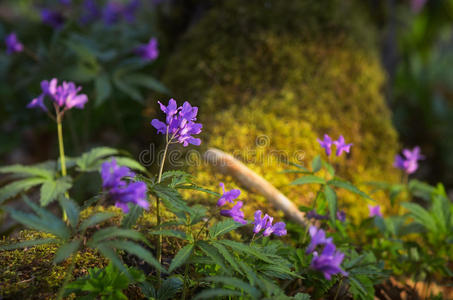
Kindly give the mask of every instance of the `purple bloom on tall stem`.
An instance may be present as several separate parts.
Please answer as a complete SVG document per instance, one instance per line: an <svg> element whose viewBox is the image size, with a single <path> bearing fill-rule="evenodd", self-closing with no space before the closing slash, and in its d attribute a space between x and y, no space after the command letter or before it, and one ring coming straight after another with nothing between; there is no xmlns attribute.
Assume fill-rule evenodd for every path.
<svg viewBox="0 0 453 300"><path fill-rule="evenodd" d="M370 205L368 205L369 211L369 217L381 217L383 216L380 210L380 206L378 205L374 206Z"/></svg>
<svg viewBox="0 0 453 300"><path fill-rule="evenodd" d="M339 251L336 251L336 247L333 243L329 242L325 246L320 256L316 251L313 254L313 258L310 267L318 271L322 272L326 279L330 280L332 275L340 273L345 276L349 275L345 271L341 269L340 265L344 258L344 254Z"/></svg>
<svg viewBox="0 0 453 300"><path fill-rule="evenodd" d="M309 233L311 237L311 241L309 245L306 250L306 253L312 253L318 245L326 244L332 242L332 238L326 238L325 231L314 226L310 226L309 231Z"/></svg>
<svg viewBox="0 0 453 300"><path fill-rule="evenodd" d="M84 108L84 106L88 100L87 96L84 94L79 94L82 88L77 86L72 82L67 82L63 81L62 85L58 85L58 80L55 78L49 81L45 80L41 82L42 94L36 98L31 101L26 107L31 108L38 107L45 111L48 111L43 102L45 97L49 97L58 107L63 112L74 107L80 109Z"/></svg>
<svg viewBox="0 0 453 300"><path fill-rule="evenodd" d="M182 143L184 147L188 146L190 144L197 145L201 145L201 140L192 136L201 132L202 124L198 123L195 123L198 110L198 107L192 107L189 102L184 102L183 107L177 107L176 101L174 99L170 99L168 105L166 106L159 102L161 109L166 115L166 123L163 122L157 119L152 119L151 125L156 128L158 133L166 135L169 143L173 142Z"/></svg>
<svg viewBox="0 0 453 300"><path fill-rule="evenodd" d="M159 52L158 47L158 43L157 39L153 37L150 40L147 44L141 45L140 46L136 48L135 52L143 59L147 61L152 61L158 58Z"/></svg>
<svg viewBox="0 0 453 300"><path fill-rule="evenodd" d="M135 204L147 210L149 209L149 204L146 195L146 184L143 182L130 182L124 181L125 177L132 177L136 175L128 168L123 166L118 166L115 159L112 159L111 161L103 163L101 167L101 175L103 183L103 187L108 193L109 198L114 202L116 206L122 209L125 214L129 211L128 203L132 203Z"/></svg>
<svg viewBox="0 0 453 300"><path fill-rule="evenodd" d="M247 224L247 222L244 218L244 214L242 210L241 209L243 205L243 203L242 201L238 201L231 209L227 210L221 210L220 213L223 216L227 217L231 217L233 220L242 224Z"/></svg>
<svg viewBox="0 0 453 300"><path fill-rule="evenodd" d="M229 203L234 203L234 200L240 196L241 191L238 189L233 189L229 191L225 191L225 187L224 183L221 183L219 184L223 190L223 194L222 195L219 199L216 205L220 207L223 206L228 202Z"/></svg>
<svg viewBox="0 0 453 300"><path fill-rule="evenodd" d="M337 211L336 216L339 221L344 222L345 222L346 218L346 214L342 209L341 211Z"/></svg>
<svg viewBox="0 0 453 300"><path fill-rule="evenodd" d="M44 23L56 29L58 29L62 27L64 23L65 20L63 15L59 12L54 10L46 9L48 8L44 8L42 9L41 10L41 18L43 22Z"/></svg>
<svg viewBox="0 0 453 300"><path fill-rule="evenodd" d="M263 234L263 236L268 236L273 233L274 234L278 236L286 235L287 234L286 225L284 222L279 222L273 225L272 226L273 218L266 214L262 217L261 218L262 213L261 210L257 210L254 215L254 222L251 224L254 224L254 234L256 234L260 232L260 231L264 229Z"/></svg>
<svg viewBox="0 0 453 300"><path fill-rule="evenodd" d="M325 134L324 135L324 140L320 140L319 137L317 140L321 146L323 149L324 147L327 156L330 156L331 152L332 140L329 135Z"/></svg>
<svg viewBox="0 0 453 300"><path fill-rule="evenodd" d="M350 147L354 144L351 143L347 144L346 145L344 137L341 134L337 141L332 142L336 145L337 150L336 151L336 156L340 156L341 155L343 151L347 153L351 152L350 151Z"/></svg>
<svg viewBox="0 0 453 300"><path fill-rule="evenodd" d="M264 217L260 216L262 215L262 211L261 210L257 210L254 215L254 223L253 221L254 227L254 233L256 234L258 233L265 228L266 228L267 222L267 221L269 217L266 213Z"/></svg>
<svg viewBox="0 0 453 300"><path fill-rule="evenodd" d="M396 154L394 165L395 167L400 169L404 171L408 174L411 174L415 172L418 168L418 161L424 159L425 157L421 154L420 147L416 146L418 147L414 147L412 151L408 149L404 149L403 152L403 156L397 155Z"/></svg>
<svg viewBox="0 0 453 300"><path fill-rule="evenodd" d="M14 33L10 33L5 39L6 47L7 50L5 51L10 55L14 53L22 52L24 48L22 43L21 43L17 37L17 35L13 32Z"/></svg>

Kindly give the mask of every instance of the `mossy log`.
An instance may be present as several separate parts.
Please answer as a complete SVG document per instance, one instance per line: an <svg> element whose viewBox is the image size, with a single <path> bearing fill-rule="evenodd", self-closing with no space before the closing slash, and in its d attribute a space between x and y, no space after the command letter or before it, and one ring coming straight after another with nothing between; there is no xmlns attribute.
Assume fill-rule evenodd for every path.
<svg viewBox="0 0 453 300"><path fill-rule="evenodd" d="M164 79L165 84L172 90L175 99L181 101L187 100L201 107L199 121L203 123L202 148L214 147L234 155L275 186L297 204L309 204L316 193L315 187L288 187L294 177L280 172L289 167L281 162L286 159L295 162L308 164L314 156L323 151L315 139L326 133L336 138L341 134L354 145L350 155L331 158L340 175L356 183L384 180L395 181L398 175L391 165L398 146L397 137L382 92L385 76L380 64L375 33L360 8L358 2L329 0L311 1L252 0L248 1L231 0L218 2L214 8L208 12L185 34L170 59ZM198 183L217 189L219 181L225 181L227 188L233 188L237 186L233 179L215 173L209 165L193 168ZM357 216L368 214L364 200L348 193L340 193L340 208L354 208L347 213ZM268 205L262 196L247 192L241 197L250 213L256 208L267 209ZM375 194L378 202L383 200Z"/></svg>

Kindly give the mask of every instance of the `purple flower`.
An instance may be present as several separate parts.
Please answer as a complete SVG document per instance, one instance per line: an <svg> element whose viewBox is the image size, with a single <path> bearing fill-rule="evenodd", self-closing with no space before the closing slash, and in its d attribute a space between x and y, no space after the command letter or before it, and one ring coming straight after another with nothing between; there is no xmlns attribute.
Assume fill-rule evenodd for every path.
<svg viewBox="0 0 453 300"><path fill-rule="evenodd" d="M148 44L141 45L137 47L135 51L137 55L138 55L143 59L147 61L152 61L158 58L159 52L158 47L158 43L157 39L153 37L153 39L152 37L148 43Z"/></svg>
<svg viewBox="0 0 453 300"><path fill-rule="evenodd" d="M14 53L22 52L24 48L22 43L18 40L17 35L13 32L14 33L10 33L5 39L6 46L7 50L6 51L8 55L10 55Z"/></svg>
<svg viewBox="0 0 453 300"><path fill-rule="evenodd" d="M368 205L369 211L369 217L376 217L374 216L382 217L382 214L380 210L380 206L378 205L374 206L370 205Z"/></svg>
<svg viewBox="0 0 453 300"><path fill-rule="evenodd" d="M87 24L92 22L95 21L100 18L102 14L100 9L95 0L85 0L83 3L83 14L80 19L81 23L83 24Z"/></svg>
<svg viewBox="0 0 453 300"><path fill-rule="evenodd" d="M48 8L45 8L41 9L41 18L43 22L44 23L56 29L58 29L62 27L64 23L64 16L59 12L54 10L46 9Z"/></svg>
<svg viewBox="0 0 453 300"><path fill-rule="evenodd" d="M346 214L342 209L341 211L337 211L336 216L339 221L344 222L345 222L346 218Z"/></svg>
<svg viewBox="0 0 453 300"><path fill-rule="evenodd" d="M403 152L403 156L398 155L397 154L395 158L394 167L398 168L406 172L407 174L411 174L415 172L418 168L418 161L421 160L425 158L420 152L420 147L416 146L412 151L408 149L404 149Z"/></svg>
<svg viewBox="0 0 453 300"><path fill-rule="evenodd" d="M126 21L130 23L134 22L135 20L135 16L137 11L140 7L140 0L131 0L123 9L123 16Z"/></svg>
<svg viewBox="0 0 453 300"><path fill-rule="evenodd" d="M101 167L101 175L103 183L103 187L108 193L109 198L116 203L114 205L122 209L125 214L129 211L128 203L132 203L135 204L147 210L149 209L149 204L146 195L146 184L143 182L133 182L129 183L123 179L126 177L132 177L136 175L128 168L123 166L118 166L115 159L113 159L109 162L104 162Z"/></svg>
<svg viewBox="0 0 453 300"><path fill-rule="evenodd" d="M260 232L260 231L264 229L263 234L263 236L268 236L273 233L274 234L278 236L286 235L287 234L286 225L284 222L279 222L273 225L272 226L273 218L271 217L267 214L266 213L264 217L260 217L262 213L261 210L257 210L254 215L255 221L254 219L253 225L254 223L254 233L256 234Z"/></svg>
<svg viewBox="0 0 453 300"><path fill-rule="evenodd" d="M414 13L419 13L423 8L427 2L427 0L411 0L411 8Z"/></svg>
<svg viewBox="0 0 453 300"><path fill-rule="evenodd" d="M350 151L350 147L353 145L352 143L348 144L346 144L343 136L341 134L337 141L334 141L333 144L335 144L337 149L336 152L336 156L340 156L341 155L343 151L347 153L351 152Z"/></svg>
<svg viewBox="0 0 453 300"><path fill-rule="evenodd" d="M220 183L220 187L221 186L223 190L223 194L222 195L219 199L216 205L220 207L226 204L227 202L232 203L234 203L234 200L239 197L239 196L241 192L239 189L233 189L229 191L225 191L225 187L224 183Z"/></svg>
<svg viewBox="0 0 453 300"><path fill-rule="evenodd" d="M325 246L320 256L317 252L313 252L313 258L310 267L323 273L326 279L330 280L332 275L340 273L347 277L348 273L341 269L340 265L344 258L344 254L339 251L336 251L336 247L333 243L329 242Z"/></svg>
<svg viewBox="0 0 453 300"><path fill-rule="evenodd" d="M177 107L176 101L174 99L170 99L167 107L159 102L161 109L166 115L166 124L157 119L152 119L151 125L157 129L157 132L168 136L170 142L176 141L183 144L184 148L190 144L197 145L201 145L201 140L192 136L201 132L202 124L198 123L195 123L198 110L198 107L192 107L188 102L184 102L183 107Z"/></svg>
<svg viewBox="0 0 453 300"><path fill-rule="evenodd" d="M63 81L62 85L58 85L58 80L55 78L50 81L45 80L41 82L42 94L36 98L31 101L27 106L29 108L38 107L45 111L48 111L43 102L44 97L48 97L56 104L65 111L74 107L80 109L82 109L88 100L87 96L84 94L79 94L82 88L77 86L72 82L67 82Z"/></svg>
<svg viewBox="0 0 453 300"><path fill-rule="evenodd" d="M125 177L134 177L135 175L130 169L124 166L119 166L114 158L108 163L106 162L102 164L101 169L101 175L103 183L103 189L109 189L120 186L126 185L126 182L121 180Z"/></svg>
<svg viewBox="0 0 453 300"><path fill-rule="evenodd" d="M310 226L309 231L309 233L311 237L311 241L308 247L307 248L306 253L312 253L318 245L326 244L332 242L332 238L326 238L325 231L314 226Z"/></svg>
<svg viewBox="0 0 453 300"><path fill-rule="evenodd" d="M104 22L108 25L112 25L120 20L123 10L123 5L120 3L116 1L109 1L105 6L103 10L102 9L102 14Z"/></svg>
<svg viewBox="0 0 453 300"><path fill-rule="evenodd" d="M306 216L308 219L323 220L327 220L328 218L328 216L326 215L322 215L317 213L316 210L312 210L307 212Z"/></svg>
<svg viewBox="0 0 453 300"><path fill-rule="evenodd" d="M242 224L247 224L247 222L244 218L244 214L241 210L243 203L242 201L238 201L231 209L227 210L221 210L220 213L222 216L231 217L233 220Z"/></svg>
<svg viewBox="0 0 453 300"><path fill-rule="evenodd" d="M324 140L320 140L319 137L317 140L321 146L323 149L324 147L327 156L330 156L331 152L332 140L329 135L325 134L324 135Z"/></svg>

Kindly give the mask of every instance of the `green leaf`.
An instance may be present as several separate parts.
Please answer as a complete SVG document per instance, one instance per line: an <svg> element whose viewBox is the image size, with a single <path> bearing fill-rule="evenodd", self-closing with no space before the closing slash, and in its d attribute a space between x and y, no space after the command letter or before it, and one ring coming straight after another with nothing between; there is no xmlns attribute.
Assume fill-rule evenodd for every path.
<svg viewBox="0 0 453 300"><path fill-rule="evenodd" d="M231 273L227 267L224 263L224 260L215 247L204 241L199 241L198 243L197 241L197 246L209 257L212 259L213 263L221 267L221 271L231 274Z"/></svg>
<svg viewBox="0 0 453 300"><path fill-rule="evenodd" d="M55 173L48 169L42 167L34 166L15 165L11 165L9 166L0 167L0 173L12 173L16 174L20 176L35 177L41 177L47 179L52 179Z"/></svg>
<svg viewBox="0 0 453 300"><path fill-rule="evenodd" d="M80 157L76 159L76 164L80 172L81 171L97 171L98 167L98 160L99 160L108 156L110 156L118 154L120 152L116 149L107 147L96 147L98 148L94 148L89 151L85 153Z"/></svg>
<svg viewBox="0 0 453 300"><path fill-rule="evenodd" d="M335 226L336 222L335 223L336 218L337 206L337 196L335 192L329 185L325 185L324 188L324 193L328 204L329 210L329 215L333 226Z"/></svg>
<svg viewBox="0 0 453 300"><path fill-rule="evenodd" d="M104 73L103 73L95 79L95 85L96 97L95 106L99 106L104 103L104 102L111 94L112 87L108 76Z"/></svg>
<svg viewBox="0 0 453 300"><path fill-rule="evenodd" d="M80 212L80 208L77 203L72 200L67 198L63 196L59 198L59 200L60 204L65 212L72 227L76 228L78 224Z"/></svg>
<svg viewBox="0 0 453 300"><path fill-rule="evenodd" d="M117 74L114 75L113 81L116 87L122 92L133 99L134 100L140 103L143 103L143 97L139 90L135 87L130 84L122 78Z"/></svg>
<svg viewBox="0 0 453 300"><path fill-rule="evenodd" d="M46 238L44 239L29 240L13 244L0 246L0 250L11 250L25 248L48 244L54 244L58 242L58 240L53 238Z"/></svg>
<svg viewBox="0 0 453 300"><path fill-rule="evenodd" d="M316 155L312 161L311 165L312 169L312 172L315 173L319 171L321 169L322 163L320 156L321 155L317 155L317 157Z"/></svg>
<svg viewBox="0 0 453 300"><path fill-rule="evenodd" d="M0 189L0 204L4 202L6 200L13 197L17 196L20 192L25 192L29 189L35 186L43 183L47 181L47 179L39 177L35 177L31 178L27 178L22 180L15 181L9 184L8 184Z"/></svg>
<svg viewBox="0 0 453 300"><path fill-rule="evenodd" d="M183 285L183 281L180 278L176 277L170 277L163 281L161 288L158 290L156 299L159 300L165 300L174 299L176 295L181 289Z"/></svg>
<svg viewBox="0 0 453 300"><path fill-rule="evenodd" d="M153 235L158 235L160 234L164 236L169 236L174 237L185 240L187 239L187 237L186 233L183 232L178 230L164 229L162 230L153 231L149 232L149 233Z"/></svg>
<svg viewBox="0 0 453 300"><path fill-rule="evenodd" d="M188 260L192 253L194 246L193 244L189 244L187 245L181 249L179 251L173 259L170 265L169 270L170 273L174 271L176 269L181 266Z"/></svg>
<svg viewBox="0 0 453 300"><path fill-rule="evenodd" d="M434 219L430 214L429 212L419 205L414 203L402 203L401 205L410 211L411 215L417 223L421 224L429 230L435 233L436 232L438 231L435 220Z"/></svg>
<svg viewBox="0 0 453 300"><path fill-rule="evenodd" d="M292 297L294 298L292 299L297 300L310 300L311 298L312 297L308 294L304 293L298 293Z"/></svg>
<svg viewBox="0 0 453 300"><path fill-rule="evenodd" d="M343 180L335 179L334 179L327 182L330 185L348 190L349 191L369 200L375 201L372 198L365 193L360 190L349 182Z"/></svg>
<svg viewBox="0 0 453 300"><path fill-rule="evenodd" d="M100 244L96 247L102 255L107 258L111 261L113 265L126 275L129 279L133 279L127 268L122 263L120 258L117 254L112 248L108 246L103 244Z"/></svg>
<svg viewBox="0 0 453 300"><path fill-rule="evenodd" d="M205 278L204 279L205 281L209 281L219 283L221 283L228 286L232 286L242 291L243 291L249 295L254 299L259 299L261 295L261 292L257 289L249 284L237 278L232 277L220 276L213 276Z"/></svg>
<svg viewBox="0 0 453 300"><path fill-rule="evenodd" d="M133 205L129 212L124 216L121 225L121 227L128 229L131 229L136 223L138 219L143 213L143 208L137 205Z"/></svg>
<svg viewBox="0 0 453 300"><path fill-rule="evenodd" d="M194 300L201 299L215 299L221 297L225 297L229 296L233 297L237 296L241 296L241 292L235 291L235 290L216 288L218 289L206 289L201 292L195 296Z"/></svg>
<svg viewBox="0 0 453 300"><path fill-rule="evenodd" d="M249 254L255 257L271 264L274 262L270 259L264 254L258 251L255 248L235 241L229 240L221 240L220 243L237 251Z"/></svg>
<svg viewBox="0 0 453 300"><path fill-rule="evenodd" d="M219 243L215 242L214 241L212 245L219 251L219 252L224 258L233 268L235 271L241 274L243 274L243 273L238 264L235 258L231 255L230 251L227 250L225 246Z"/></svg>
<svg viewBox="0 0 453 300"><path fill-rule="evenodd" d="M72 179L67 176L56 179L56 181L53 180L44 182L44 183L41 187L40 202L41 206L46 206L50 203L66 193L72 186Z"/></svg>
<svg viewBox="0 0 453 300"><path fill-rule="evenodd" d="M143 86L152 90L156 91L156 92L169 95L170 91L160 82L154 78L148 75L137 73L133 74L131 74L126 78L127 82L137 85Z"/></svg>
<svg viewBox="0 0 453 300"><path fill-rule="evenodd" d="M334 176L335 175L335 171L334 167L330 164L324 161L322 161L322 164L327 171L331 176Z"/></svg>
<svg viewBox="0 0 453 300"><path fill-rule="evenodd" d="M177 190L166 186L162 184L152 186L152 190L156 195L156 196L160 198L167 209L168 209L179 217L184 219L184 213L190 213L190 208L182 198Z"/></svg>
<svg viewBox="0 0 453 300"><path fill-rule="evenodd" d="M128 229L124 229L116 227L108 227L102 229L95 232L92 237L89 241L88 243L91 245L95 245L102 241L103 241L114 238L121 238L119 237L135 240L139 240L145 242L146 242L146 240L143 235L139 232L134 230Z"/></svg>
<svg viewBox="0 0 453 300"><path fill-rule="evenodd" d="M322 178L317 176L311 175L307 175L293 181L291 184L292 185L312 184L324 184L327 182Z"/></svg>
<svg viewBox="0 0 453 300"><path fill-rule="evenodd" d="M129 167L131 169L136 170L141 172L146 173L147 169L140 164L140 163L133 159L128 157L124 157L114 156L115 160L116 160L118 165Z"/></svg>
<svg viewBox="0 0 453 300"><path fill-rule="evenodd" d="M83 221L80 226L80 231L83 231L92 226L96 225L109 219L115 216L116 216L116 214L112 212L100 212L92 215Z"/></svg>
<svg viewBox="0 0 453 300"><path fill-rule="evenodd" d="M226 219L226 220L219 222L215 223L214 225L209 228L209 234L211 238L215 238L219 236L223 235L231 231L243 226L242 224L237 222L232 219Z"/></svg>
<svg viewBox="0 0 453 300"><path fill-rule="evenodd" d="M168 273L165 269L154 257L150 252L141 246L136 243L130 241L122 240L116 240L102 243L101 244L106 245L112 248L120 249L125 251L138 257L157 269L164 273Z"/></svg>
<svg viewBox="0 0 453 300"><path fill-rule="evenodd" d="M77 252L81 245L82 240L78 239L76 239L68 243L62 245L57 251L53 260L54 263L57 264L66 259L72 255L76 252Z"/></svg>

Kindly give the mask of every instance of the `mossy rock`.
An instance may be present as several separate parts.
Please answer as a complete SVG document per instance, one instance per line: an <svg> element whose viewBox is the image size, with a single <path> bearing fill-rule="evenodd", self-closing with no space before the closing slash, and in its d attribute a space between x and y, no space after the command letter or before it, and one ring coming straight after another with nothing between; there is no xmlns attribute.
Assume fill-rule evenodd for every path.
<svg viewBox="0 0 453 300"><path fill-rule="evenodd" d="M340 175L356 183L384 180L391 181L397 180L398 173L391 166L398 147L397 135L391 123L391 118L382 93L385 76L380 64L375 34L356 2L330 0L314 1L246 0L223 1L208 12L188 31L171 57L163 81L173 92L174 98L180 102L187 100L200 107L199 120L203 125L201 152L212 146L233 154L273 184L297 204L309 204L316 193L315 187L300 187L288 186L294 177L281 173L287 166L281 163L281 155L294 162L309 164L312 158L323 151L315 139L326 133L336 138L341 134L354 145L350 155L331 158ZM237 187L233 179L216 174L209 166L203 165L192 169L199 184L219 190L218 183L223 180L228 188ZM365 200L345 192L340 192L340 208L350 208L347 214L357 216L367 215ZM265 199L253 193L245 192L241 197L245 202L249 218L254 208L270 209ZM374 194L377 201L383 203L382 195Z"/></svg>

